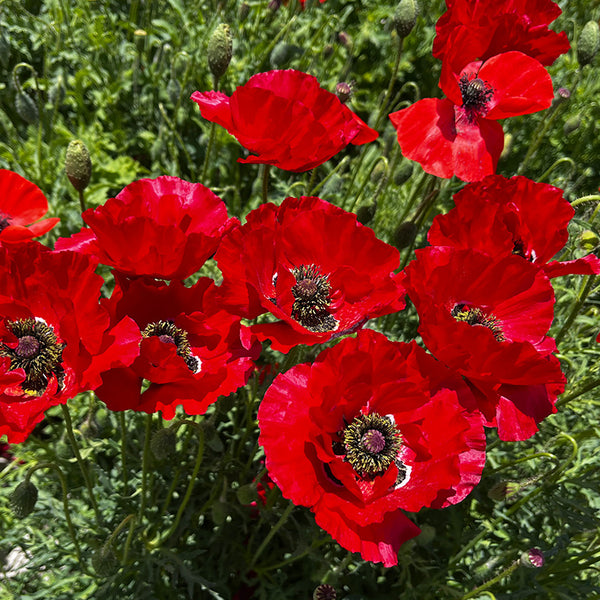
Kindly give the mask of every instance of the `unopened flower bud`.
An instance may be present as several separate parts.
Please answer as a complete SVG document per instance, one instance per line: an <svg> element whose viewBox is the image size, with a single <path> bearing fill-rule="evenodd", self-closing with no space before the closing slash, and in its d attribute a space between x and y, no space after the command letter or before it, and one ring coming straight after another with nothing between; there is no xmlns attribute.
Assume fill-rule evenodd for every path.
<svg viewBox="0 0 600 600"><path fill-rule="evenodd" d="M360 224L366 225L371 222L376 212L377 207L377 203L371 203L360 206L357 211L357 219Z"/></svg>
<svg viewBox="0 0 600 600"><path fill-rule="evenodd" d="M577 43L577 58L580 66L584 66L592 61L597 53L600 46L600 27L596 21L591 20L586 23L580 33Z"/></svg>
<svg viewBox="0 0 600 600"><path fill-rule="evenodd" d="M337 596L336 589L332 586L328 584L320 584L314 591L313 596L313 600L336 600Z"/></svg>
<svg viewBox="0 0 600 600"><path fill-rule="evenodd" d="M238 22L242 22L247 18L250 11L250 7L248 3L244 2L243 2L239 5L238 10Z"/></svg>
<svg viewBox="0 0 600 600"><path fill-rule="evenodd" d="M535 568L539 568L543 566L545 561L544 556L542 552L539 548L532 548L522 553L520 560L522 565L528 567Z"/></svg>
<svg viewBox="0 0 600 600"><path fill-rule="evenodd" d="M326 44L323 48L322 52L323 54L323 58L327 59L331 57L334 49L332 44Z"/></svg>
<svg viewBox="0 0 600 600"><path fill-rule="evenodd" d="M226 24L220 24L214 31L208 43L208 61L209 67L215 79L220 79L227 69L232 57L232 36L230 27Z"/></svg>
<svg viewBox="0 0 600 600"><path fill-rule="evenodd" d="M338 40L343 46L347 48L351 48L352 44L352 40L350 36L347 32L343 31L342 31L338 33Z"/></svg>
<svg viewBox="0 0 600 600"><path fill-rule="evenodd" d="M250 504L257 499L257 492L256 483L251 483L244 485L240 486L236 491L236 495L238 500L242 505L246 505Z"/></svg>
<svg viewBox="0 0 600 600"><path fill-rule="evenodd" d="M413 162L409 161L404 161L396 170L393 177L394 183L395 185L400 186L404 184L412 176L414 168Z"/></svg>
<svg viewBox="0 0 600 600"><path fill-rule="evenodd" d="M15 489L10 496L9 500L12 510L17 518L22 519L28 516L33 510L38 498L38 491L35 485L30 480L23 480Z"/></svg>
<svg viewBox="0 0 600 600"><path fill-rule="evenodd" d="M104 545L96 550L92 556L91 562L94 569L100 577L107 577L114 574L118 568L118 561L112 546L110 545Z"/></svg>
<svg viewBox="0 0 600 600"><path fill-rule="evenodd" d="M512 481L500 481L495 484L489 489L487 494L489 498L495 501L503 501L509 498L518 492L522 486L518 482Z"/></svg>
<svg viewBox="0 0 600 600"><path fill-rule="evenodd" d="M419 13L419 7L416 0L400 0L396 8L393 19L393 24L400 38L404 38L408 36L416 24L416 20Z"/></svg>
<svg viewBox="0 0 600 600"><path fill-rule="evenodd" d="M410 221L406 221L399 225L394 233L392 242L394 246L400 250L411 246L417 234L417 228L414 222Z"/></svg>
<svg viewBox="0 0 600 600"><path fill-rule="evenodd" d="M162 461L166 460L170 457L175 454L177 440L175 431L171 427L167 427L155 431L152 436L150 442L151 451L157 460Z"/></svg>
<svg viewBox="0 0 600 600"><path fill-rule="evenodd" d="M339 99L342 103L346 103L350 99L352 95L352 87L350 83L344 82L340 82L336 84L336 94Z"/></svg>
<svg viewBox="0 0 600 600"><path fill-rule="evenodd" d="M579 239L579 245L586 251L590 252L597 247L600 242L598 235L594 232L590 230L585 230L580 234Z"/></svg>
<svg viewBox="0 0 600 600"><path fill-rule="evenodd" d="M566 137L575 131L580 127L582 120L580 114L575 114L566 120L563 125L563 132Z"/></svg>
<svg viewBox="0 0 600 600"><path fill-rule="evenodd" d="M88 186L91 176L92 165L89 152L84 143L80 140L72 140L69 144L67 148L65 163L65 170L68 178L73 186L78 192L82 192Z"/></svg>
<svg viewBox="0 0 600 600"><path fill-rule="evenodd" d="M24 91L21 90L17 92L15 100L15 108L18 115L28 124L34 124L38 122L39 118L39 111L36 102Z"/></svg>

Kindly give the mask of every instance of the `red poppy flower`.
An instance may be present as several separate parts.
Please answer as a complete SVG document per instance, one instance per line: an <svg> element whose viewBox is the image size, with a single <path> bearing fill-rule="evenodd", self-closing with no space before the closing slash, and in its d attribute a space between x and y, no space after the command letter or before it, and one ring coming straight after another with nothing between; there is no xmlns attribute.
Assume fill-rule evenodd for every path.
<svg viewBox="0 0 600 600"><path fill-rule="evenodd" d="M238 87L231 97L216 91L194 92L191 97L199 106L203 118L223 126L246 148L257 155L237 160L242 163L270 164L289 171L302 172L318 166L331 158L350 143L358 145L370 142L378 137L377 132L370 128L354 113L341 102L336 95L320 87L316 77L294 70L276 70L253 75L245 85Z"/></svg>
<svg viewBox="0 0 600 600"><path fill-rule="evenodd" d="M504 142L504 134L498 119L532 113L549 107L553 98L553 88L551 78L539 62L520 52L508 52L493 57L486 61L468 64L457 77L441 86L447 98L441 99L427 98L389 115L397 135L402 152L407 158L419 162L425 171L439 177L449 178L454 175L465 181L478 181L487 175L494 173Z"/></svg>
<svg viewBox="0 0 600 600"><path fill-rule="evenodd" d="M271 339L272 347L284 353L296 345L321 343L360 328L367 319L404 309L403 275L392 272L399 267L399 254L396 249L377 239L373 231L357 222L356 216L316 197L288 198L278 207L267 203L248 215L246 224L231 231L224 237L215 257L223 274L222 294L224 303L233 313L252 319L268 311L280 321L258 323L251 328L261 340Z"/></svg>
<svg viewBox="0 0 600 600"><path fill-rule="evenodd" d="M108 313L98 302L103 279L94 273L97 264L85 256L70 252L53 253L36 243L26 243L12 249L0 248L0 368L0 435L6 434L10 443L23 442L50 406L62 404L82 391L95 389L101 382L100 373L110 367L130 364L139 352L133 322L126 317L110 326Z"/></svg>
<svg viewBox="0 0 600 600"><path fill-rule="evenodd" d="M497 426L500 438L506 440L524 440L537 432L537 423L553 412L556 395L564 390L565 379L558 359L551 353L556 350L554 339L546 336L553 319L554 293L546 274L516 255L496 259L474 250L459 250L448 247L431 247L417 251L417 258L406 267L408 293L420 316L419 331L427 348L441 361L467 378L476 393L479 406L489 426Z"/></svg>
<svg viewBox="0 0 600 600"><path fill-rule="evenodd" d="M433 55L443 61L441 81L446 82L461 71L466 64L476 60L486 60L496 55L510 51L519 51L535 59L543 65L549 66L562 54L568 52L570 45L565 32L557 33L549 29L548 25L561 14L561 9L551 0L511 0L500 2L496 0L446 0L447 10L436 23L436 37L433 44Z"/></svg>
<svg viewBox="0 0 600 600"><path fill-rule="evenodd" d="M451 246L457 248L478 250L495 257L507 256L514 253L544 270L548 277L570 274L600 274L600 259L592 254L580 259L564 262L551 260L564 246L568 239L568 224L576 212L564 197L562 190L544 183L537 183L522 176L518 176L508 179L500 175L491 175L479 182L469 184L454 196L455 207L446 214L436 216L428 233L429 243L434 246Z"/></svg>
<svg viewBox="0 0 600 600"><path fill-rule="evenodd" d="M0 168L0 244L25 241L45 234L59 222L60 218L51 218L39 220L48 212L48 202L42 191L34 184L16 173Z"/></svg>
<svg viewBox="0 0 600 600"><path fill-rule="evenodd" d="M444 367L414 343L408 344L390 342L384 335L370 330L361 330L355 338L346 338L334 347L324 350L313 364L301 364L279 375L266 392L258 412L260 431L259 443L264 447L266 464L270 477L281 489L283 496L300 505L308 506L315 514L316 522L346 549L360 553L364 559L390 566L397 564L397 552L402 543L418 534L420 529L399 510L417 511L426 506L438 508L461 501L479 480L485 459L485 438L480 414L464 409L473 402L473 397L461 378Z"/></svg>
<svg viewBox="0 0 600 600"><path fill-rule="evenodd" d="M183 279L196 272L215 251L224 231L237 220L227 218L226 208L222 200L203 185L189 182L170 176L163 176L155 179L142 179L129 184L114 198L109 199L104 205L84 212L83 219L91 229L85 229L69 238L61 238L56 243L56 250L72 250L96 256L100 262L130 275L147 275L167 279Z"/></svg>
<svg viewBox="0 0 600 600"><path fill-rule="evenodd" d="M113 323L127 316L135 321L140 352L139 356L128 368L116 368L103 374L101 385L95 393L111 410L120 411L129 409L150 413L161 410L165 419L173 418L176 406L182 405L187 414L202 414L219 396L230 394L246 383L254 367L253 361L260 353L260 345L247 329L240 324L240 319L221 309L213 281L203 277L190 289L175 280L170 285L148 278L136 278L131 280L117 273L115 290L105 306L109 309ZM150 386L142 392L144 380L150 382Z"/></svg>

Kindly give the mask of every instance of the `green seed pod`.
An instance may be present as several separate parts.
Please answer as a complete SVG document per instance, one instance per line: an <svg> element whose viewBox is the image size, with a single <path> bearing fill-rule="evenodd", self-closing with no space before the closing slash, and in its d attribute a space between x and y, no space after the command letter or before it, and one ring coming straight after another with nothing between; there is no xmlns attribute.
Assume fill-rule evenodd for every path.
<svg viewBox="0 0 600 600"><path fill-rule="evenodd" d="M376 212L377 207L377 203L371 203L360 206L357 211L357 219L360 224L366 225L371 222Z"/></svg>
<svg viewBox="0 0 600 600"><path fill-rule="evenodd" d="M214 31L209 41L207 54L209 67L213 75L216 80L220 79L227 69L232 57L232 36L230 27L226 24L220 24Z"/></svg>
<svg viewBox="0 0 600 600"><path fill-rule="evenodd" d="M92 165L89 152L87 148L83 142L79 140L72 140L69 144L67 149L65 163L65 170L68 178L73 186L78 192L82 192L88 186L91 176Z"/></svg>
<svg viewBox="0 0 600 600"><path fill-rule="evenodd" d="M165 461L176 453L176 445L177 439L175 431L170 427L155 431L152 436L150 442L151 451L158 461Z"/></svg>
<svg viewBox="0 0 600 600"><path fill-rule="evenodd" d="M395 247L401 250L410 246L413 242L417 233L417 228L414 222L410 221L406 221L399 225L394 233L392 242Z"/></svg>
<svg viewBox="0 0 600 600"><path fill-rule="evenodd" d="M15 108L19 116L28 124L34 124L38 122L39 118L39 111L36 102L26 93L22 91L18 91L15 100Z"/></svg>
<svg viewBox="0 0 600 600"><path fill-rule="evenodd" d="M600 27L596 21L588 21L584 26L580 33L577 44L577 58L580 65L583 66L590 63L594 58L597 53L600 46Z"/></svg>
<svg viewBox="0 0 600 600"><path fill-rule="evenodd" d="M35 485L28 480L25 480L19 484L12 493L9 500L12 510L17 518L22 519L28 516L33 510L38 498L38 491Z"/></svg>
<svg viewBox="0 0 600 600"><path fill-rule="evenodd" d="M575 131L580 127L582 120L580 114L575 114L566 120L563 125L563 132L566 137Z"/></svg>
<svg viewBox="0 0 600 600"><path fill-rule="evenodd" d="M416 20L419 13L419 7L416 0L400 0L396 8L393 18L393 24L400 38L404 38L408 36L416 24Z"/></svg>
<svg viewBox="0 0 600 600"><path fill-rule="evenodd" d="M393 181L396 186L400 186L404 184L412 176L414 168L413 162L409 161L404 161L396 170L394 174Z"/></svg>
<svg viewBox="0 0 600 600"><path fill-rule="evenodd" d="M100 577L107 577L114 574L117 570L119 565L116 555L111 545L104 545L97 549L94 553L91 560L93 568Z"/></svg>
<svg viewBox="0 0 600 600"><path fill-rule="evenodd" d="M313 591L313 600L336 600L337 596L336 589L332 586L328 584L321 584Z"/></svg>

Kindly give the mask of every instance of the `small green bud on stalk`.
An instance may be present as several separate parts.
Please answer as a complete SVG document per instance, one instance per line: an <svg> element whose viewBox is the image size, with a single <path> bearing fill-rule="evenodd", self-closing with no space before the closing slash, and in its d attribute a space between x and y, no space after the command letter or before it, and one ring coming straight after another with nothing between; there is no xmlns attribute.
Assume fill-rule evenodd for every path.
<svg viewBox="0 0 600 600"><path fill-rule="evenodd" d="M230 27L226 24L220 24L214 31L210 38L208 45L208 50L207 54L209 67L212 74L217 82L226 71L232 58L232 36Z"/></svg>
<svg viewBox="0 0 600 600"><path fill-rule="evenodd" d="M394 233L392 243L397 249L401 250L410 246L413 242L417 233L417 228L414 222L410 221L406 221L399 225Z"/></svg>
<svg viewBox="0 0 600 600"><path fill-rule="evenodd" d="M93 568L100 577L108 577L114 574L118 568L118 561L115 552L110 544L105 544L94 552L91 560Z"/></svg>
<svg viewBox="0 0 600 600"><path fill-rule="evenodd" d="M38 491L35 485L26 479L18 485L12 493L9 500L12 510L17 518L22 519L28 516L33 510L38 498Z"/></svg>
<svg viewBox="0 0 600 600"><path fill-rule="evenodd" d="M238 500L242 505L246 505L250 504L257 499L258 495L257 492L256 483L252 483L240 486L236 491L236 495Z"/></svg>
<svg viewBox="0 0 600 600"><path fill-rule="evenodd" d="M590 252L596 248L600 242L598 235L594 232L590 230L585 230L580 234L579 239L579 244L582 248L588 252Z"/></svg>
<svg viewBox="0 0 600 600"><path fill-rule="evenodd" d="M377 207L377 203L371 203L360 206L357 211L357 219L360 224L366 225L371 222L376 212Z"/></svg>
<svg viewBox="0 0 600 600"><path fill-rule="evenodd" d="M580 115L576 114L568 118L564 123L563 128L563 132L566 137L575 131L580 127L582 120Z"/></svg>
<svg viewBox="0 0 600 600"><path fill-rule="evenodd" d="M88 186L91 176L92 165L90 155L88 150L84 143L80 140L72 140L69 144L67 148L65 163L65 170L68 178L75 189L81 193Z"/></svg>
<svg viewBox="0 0 600 600"><path fill-rule="evenodd" d="M596 55L600 46L600 28L597 22L592 20L587 22L580 33L577 44L577 58L579 63L582 67L590 63Z"/></svg>
<svg viewBox="0 0 600 600"><path fill-rule="evenodd" d="M408 36L416 24L416 20L419 13L419 7L416 0L400 0L396 8L393 19L393 24L400 38L404 38Z"/></svg>
<svg viewBox="0 0 600 600"><path fill-rule="evenodd" d="M39 118L39 111L35 101L26 93L21 90L17 92L15 100L15 108L19 116L28 124L34 124L38 122Z"/></svg>
<svg viewBox="0 0 600 600"><path fill-rule="evenodd" d="M404 184L412 176L414 168L413 162L409 161L405 161L397 168L394 174L393 179L395 185L400 186Z"/></svg>
<svg viewBox="0 0 600 600"><path fill-rule="evenodd" d="M175 431L170 427L168 427L155 431L151 438L150 444L151 450L156 459L160 461L164 461L175 454L176 450L176 444L177 440Z"/></svg>
<svg viewBox="0 0 600 600"><path fill-rule="evenodd" d="M239 5L238 12L238 20L241 22L245 21L250 11L250 7L248 3L244 2L243 2Z"/></svg>

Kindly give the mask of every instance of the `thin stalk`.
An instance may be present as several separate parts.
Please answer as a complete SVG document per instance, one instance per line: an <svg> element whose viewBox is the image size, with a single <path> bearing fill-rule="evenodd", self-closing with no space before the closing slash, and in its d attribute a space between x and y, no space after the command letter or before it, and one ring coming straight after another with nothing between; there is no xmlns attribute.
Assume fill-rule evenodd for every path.
<svg viewBox="0 0 600 600"><path fill-rule="evenodd" d="M210 127L209 140L205 156L201 177L201 182L206 182L208 173L210 155L214 142L216 131L216 123L212 122Z"/></svg>
<svg viewBox="0 0 600 600"><path fill-rule="evenodd" d="M293 510L295 505L290 502L282 515L279 520L271 529L263 541L254 555L247 570L251 570L260 556L271 540L277 532L284 524L287 520L291 514Z"/></svg>
<svg viewBox="0 0 600 600"><path fill-rule="evenodd" d="M573 305L569 314L559 331L555 337L556 344L558 345L566 333L577 316L583 305L593 286L595 279L595 275L586 276L587 279L581 291L577 300Z"/></svg>
<svg viewBox="0 0 600 600"><path fill-rule="evenodd" d="M102 525L102 520L93 490L93 486L87 465L81 456L74 434L71 417L68 408L62 403L61 408L66 427L66 431L76 459L82 473L90 498L95 515L97 524L100 528Z"/></svg>
<svg viewBox="0 0 600 600"><path fill-rule="evenodd" d="M139 512L139 520L142 521L146 505L147 483L147 477L150 449L150 443L152 420L152 414L148 414L146 420L145 435L145 439L143 453L142 470L141 498Z"/></svg>
<svg viewBox="0 0 600 600"><path fill-rule="evenodd" d="M574 161L569 157L562 157L556 161L539 177L538 181L543 182L551 173L557 167L564 163L569 163L571 167L571 175L575 171L576 165Z"/></svg>
<svg viewBox="0 0 600 600"><path fill-rule="evenodd" d="M125 416L124 411L119 411L119 418L121 433L121 443L120 447L121 451L121 472L123 480L123 485L126 493L128 486L128 476L126 454L126 446L127 442Z"/></svg>
<svg viewBox="0 0 600 600"><path fill-rule="evenodd" d="M575 207L586 202L599 202L600 200L600 195L595 194L597 195L589 195L578 198L572 202L571 203L571 207Z"/></svg>
<svg viewBox="0 0 600 600"><path fill-rule="evenodd" d="M402 54L403 44L404 38L398 36L398 40L395 63L393 69L385 96L375 123L374 129L378 129L389 105L393 87L397 77L400 62Z"/></svg>
<svg viewBox="0 0 600 600"><path fill-rule="evenodd" d="M262 184L262 201L264 205L268 200L269 175L271 165L265 164L263 165Z"/></svg>
<svg viewBox="0 0 600 600"><path fill-rule="evenodd" d="M587 382L583 385L573 390L568 394L564 395L556 402L556 406L559 407L564 405L572 400L597 387L600 386L600 379L594 379Z"/></svg>
<svg viewBox="0 0 600 600"><path fill-rule="evenodd" d="M481 585L462 596L461 600L466 600L474 597L491 587L497 583L502 579L509 576L511 574L518 568L520 564L520 560L516 559L510 566L506 568L500 573L497 576Z"/></svg>
<svg viewBox="0 0 600 600"><path fill-rule="evenodd" d="M79 191L78 189L79 201L82 214L86 209L86 205L84 196L84 192L81 188Z"/></svg>

